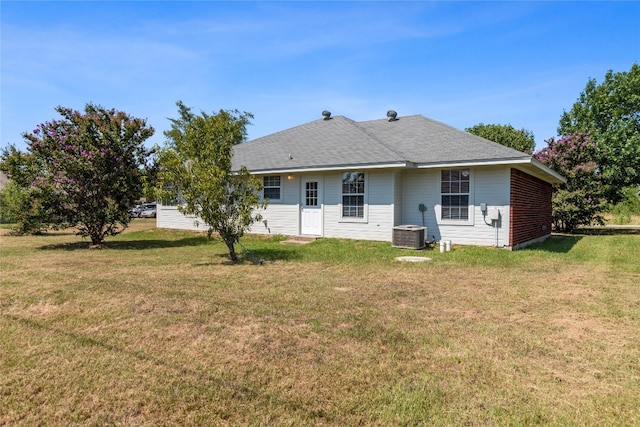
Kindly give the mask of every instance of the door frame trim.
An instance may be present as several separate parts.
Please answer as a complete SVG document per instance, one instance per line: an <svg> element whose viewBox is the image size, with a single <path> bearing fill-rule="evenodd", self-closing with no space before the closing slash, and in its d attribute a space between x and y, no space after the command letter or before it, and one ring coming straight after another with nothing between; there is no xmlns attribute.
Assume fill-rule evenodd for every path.
<svg viewBox="0 0 640 427"><path fill-rule="evenodd" d="M323 236L324 230L324 189L323 191L324 186L323 177L319 175L310 175L301 177L299 192L300 201L298 210L299 216L299 235ZM319 210L319 218L320 222L318 234L303 233L303 211L306 206L306 182L318 182L318 204L317 208L311 208Z"/></svg>

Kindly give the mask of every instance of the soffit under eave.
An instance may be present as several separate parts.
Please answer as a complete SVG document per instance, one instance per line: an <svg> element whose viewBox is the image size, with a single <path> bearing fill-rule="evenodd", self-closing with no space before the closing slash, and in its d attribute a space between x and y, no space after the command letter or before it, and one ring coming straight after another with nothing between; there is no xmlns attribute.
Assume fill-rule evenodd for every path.
<svg viewBox="0 0 640 427"><path fill-rule="evenodd" d="M529 157L524 158L507 159L493 160L489 160L458 162L447 162L427 163L417 164L416 167L420 169L464 168L494 166L503 166L515 168L551 184L558 184L565 183L566 179L541 163Z"/></svg>
<svg viewBox="0 0 640 427"><path fill-rule="evenodd" d="M547 171L540 168L535 165L531 164L521 164L517 165L511 165L516 169L520 170L530 175L540 179L551 184L559 184L566 183L566 179L560 175L549 169Z"/></svg>

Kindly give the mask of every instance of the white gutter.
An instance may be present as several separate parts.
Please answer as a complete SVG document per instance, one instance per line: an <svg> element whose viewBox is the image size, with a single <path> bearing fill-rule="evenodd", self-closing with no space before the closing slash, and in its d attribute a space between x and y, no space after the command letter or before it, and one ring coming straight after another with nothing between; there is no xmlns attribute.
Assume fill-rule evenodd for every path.
<svg viewBox="0 0 640 427"><path fill-rule="evenodd" d="M552 182L562 183L566 183L566 179L531 156L526 158L522 158L507 160L497 160L457 162L450 163L446 162L422 164L419 164L415 167L424 169L461 167L484 166L509 165L518 165L525 166L526 169L533 169L552 177Z"/></svg>
<svg viewBox="0 0 640 427"><path fill-rule="evenodd" d="M417 168L431 168L454 167L486 166L498 165L530 163L531 158L518 158L507 160L503 159L487 160L475 160L455 162L441 162L425 163L417 164Z"/></svg>
<svg viewBox="0 0 640 427"><path fill-rule="evenodd" d="M398 162L396 163L375 164L349 165L319 166L317 167L304 167L304 166L295 168L258 170L249 170L253 174L278 174L291 173L312 172L329 171L342 170L369 169L392 168L412 168L415 166L410 162Z"/></svg>
<svg viewBox="0 0 640 427"><path fill-rule="evenodd" d="M532 157L518 158L503 160L475 160L459 162L445 162L427 163L417 164L409 161L391 163L351 165L337 165L310 167L304 167L256 170L249 171L255 175L312 172L373 169L391 168L424 169L449 168L508 165L519 166L531 174L551 183L566 183L566 179L554 171Z"/></svg>
<svg viewBox="0 0 640 427"><path fill-rule="evenodd" d="M543 164L539 161L532 157L531 160L532 165L540 169L553 176L557 179L563 183L567 183L567 179L562 176L545 165Z"/></svg>

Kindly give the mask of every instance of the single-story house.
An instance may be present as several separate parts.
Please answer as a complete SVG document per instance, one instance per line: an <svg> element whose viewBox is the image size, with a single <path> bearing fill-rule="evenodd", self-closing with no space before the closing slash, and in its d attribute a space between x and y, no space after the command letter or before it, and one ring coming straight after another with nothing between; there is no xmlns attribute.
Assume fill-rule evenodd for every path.
<svg viewBox="0 0 640 427"><path fill-rule="evenodd" d="M551 232L552 184L564 182L564 178L529 155L419 115L400 117L393 111L387 112L387 118L357 122L341 115L333 117L325 110L322 118L241 144L234 147L233 168L244 166L264 181L263 197L269 199L269 206L262 211L263 221L253 224L250 233L345 238L394 242L400 231L423 233L425 240L450 241L454 244L496 246L514 249L547 238ZM207 229L204 225L179 213L176 207L159 205L157 217L158 228Z"/></svg>

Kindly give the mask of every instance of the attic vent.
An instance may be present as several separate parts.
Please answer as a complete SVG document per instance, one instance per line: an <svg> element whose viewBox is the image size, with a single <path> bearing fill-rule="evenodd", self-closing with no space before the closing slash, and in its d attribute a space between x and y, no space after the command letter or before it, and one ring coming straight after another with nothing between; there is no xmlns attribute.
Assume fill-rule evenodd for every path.
<svg viewBox="0 0 640 427"><path fill-rule="evenodd" d="M327 110L325 110L322 112L323 120L329 120L331 117L331 112Z"/></svg>
<svg viewBox="0 0 640 427"><path fill-rule="evenodd" d="M388 120L389 122L396 121L397 119L397 112L393 110L389 110L387 113Z"/></svg>

